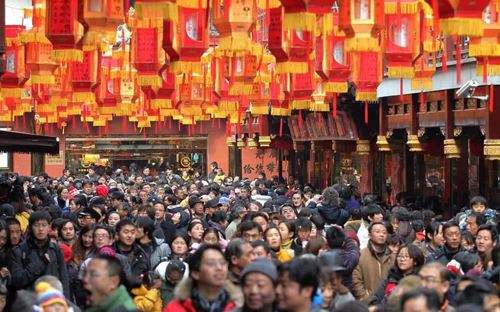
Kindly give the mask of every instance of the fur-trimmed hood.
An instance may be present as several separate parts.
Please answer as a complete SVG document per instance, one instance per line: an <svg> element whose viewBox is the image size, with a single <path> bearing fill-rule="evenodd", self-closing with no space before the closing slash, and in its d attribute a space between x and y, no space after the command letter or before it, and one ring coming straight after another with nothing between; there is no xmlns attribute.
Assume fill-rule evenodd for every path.
<svg viewBox="0 0 500 312"><path fill-rule="evenodd" d="M174 298L182 301L191 298L191 293L193 286L193 279L189 276L180 281L175 289L174 294ZM243 294L241 290L236 286L227 278L223 287L228 293L231 301L235 301L236 307L242 307L244 302Z"/></svg>

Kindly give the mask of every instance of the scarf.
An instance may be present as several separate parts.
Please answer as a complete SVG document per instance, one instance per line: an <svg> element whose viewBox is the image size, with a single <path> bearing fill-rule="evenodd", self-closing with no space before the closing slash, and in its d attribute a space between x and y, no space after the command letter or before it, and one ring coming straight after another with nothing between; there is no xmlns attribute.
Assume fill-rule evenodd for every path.
<svg viewBox="0 0 500 312"><path fill-rule="evenodd" d="M192 289L192 294L191 298L195 306L197 311L210 312L219 312L224 310L224 308L229 300L229 295L223 288L219 293L217 297L213 301L209 301L202 296L197 288Z"/></svg>

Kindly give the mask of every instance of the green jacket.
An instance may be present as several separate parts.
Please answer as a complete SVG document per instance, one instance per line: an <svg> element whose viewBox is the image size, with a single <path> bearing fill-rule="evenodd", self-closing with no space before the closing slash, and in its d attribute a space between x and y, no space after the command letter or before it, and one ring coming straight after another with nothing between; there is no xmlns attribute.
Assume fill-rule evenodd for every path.
<svg viewBox="0 0 500 312"><path fill-rule="evenodd" d="M122 285L112 294L103 302L86 310L88 312L132 312L137 311L136 307L132 299L123 285Z"/></svg>

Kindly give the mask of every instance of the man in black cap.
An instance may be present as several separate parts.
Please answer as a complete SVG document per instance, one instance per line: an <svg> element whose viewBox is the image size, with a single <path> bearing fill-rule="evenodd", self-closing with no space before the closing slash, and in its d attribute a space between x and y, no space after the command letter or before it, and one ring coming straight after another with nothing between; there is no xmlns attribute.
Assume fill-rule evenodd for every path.
<svg viewBox="0 0 500 312"><path fill-rule="evenodd" d="M276 266L269 260L265 259L259 259L248 265L243 271L241 275L241 281L244 298L244 306L240 309L234 311L253 311L272 312L273 310L274 302L276 298L275 291L276 285L278 278L278 274Z"/></svg>
<svg viewBox="0 0 500 312"><path fill-rule="evenodd" d="M329 304L328 310L333 311L340 311L340 307L351 301L355 301L354 297L345 285L344 280L346 269L344 265L344 258L340 250L330 250L321 255L318 260L322 276L328 285L329 284L335 295Z"/></svg>
<svg viewBox="0 0 500 312"><path fill-rule="evenodd" d="M205 227L208 226L205 213L205 209L204 204L200 197L194 195L190 197L189 198L188 203L191 211L192 217L192 218L196 218L201 220L204 224Z"/></svg>

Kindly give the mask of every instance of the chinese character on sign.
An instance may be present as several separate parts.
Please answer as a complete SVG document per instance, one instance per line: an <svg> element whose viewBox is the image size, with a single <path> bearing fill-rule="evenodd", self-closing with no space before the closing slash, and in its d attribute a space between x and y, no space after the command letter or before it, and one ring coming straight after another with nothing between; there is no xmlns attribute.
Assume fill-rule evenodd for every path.
<svg viewBox="0 0 500 312"><path fill-rule="evenodd" d="M243 168L244 173L247 174L251 174L253 171L254 170L252 166L247 164L247 166L246 164Z"/></svg>

